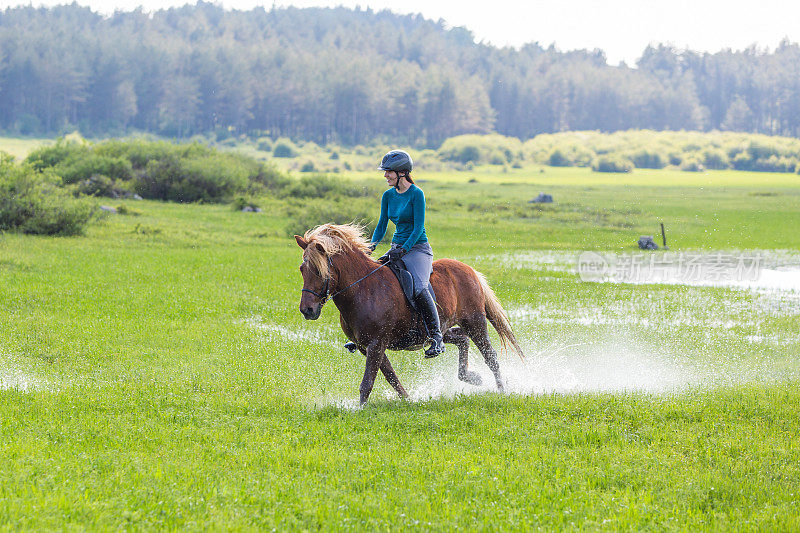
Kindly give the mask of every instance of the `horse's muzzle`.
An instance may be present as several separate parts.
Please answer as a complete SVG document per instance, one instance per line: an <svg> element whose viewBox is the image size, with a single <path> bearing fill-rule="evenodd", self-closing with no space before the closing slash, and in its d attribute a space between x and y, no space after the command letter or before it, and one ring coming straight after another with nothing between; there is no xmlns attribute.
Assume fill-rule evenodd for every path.
<svg viewBox="0 0 800 533"><path fill-rule="evenodd" d="M300 311L306 320L314 320L318 319L321 313L322 307L321 305L315 308L310 306L300 307Z"/></svg>

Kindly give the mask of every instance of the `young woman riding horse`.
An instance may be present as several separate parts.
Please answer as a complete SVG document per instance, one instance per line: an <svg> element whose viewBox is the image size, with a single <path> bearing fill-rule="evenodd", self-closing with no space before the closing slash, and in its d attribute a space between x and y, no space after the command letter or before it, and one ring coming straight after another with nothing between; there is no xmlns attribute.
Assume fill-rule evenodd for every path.
<svg viewBox="0 0 800 533"><path fill-rule="evenodd" d="M418 350L426 340L416 312L408 305L397 278L385 265L369 257L378 241L367 241L358 226L326 224L307 231L303 237L295 236L297 243L303 250L303 261L299 268L304 280L299 310L307 320L317 320L324 304L330 298L339 310L342 330L358 350L366 356L365 372L360 387L360 402L366 404L379 369L401 397L406 398L407 394L386 355L385 350ZM439 310L434 312L444 331L443 342L455 344L459 351L458 378L474 385L481 385L481 377L468 369L468 351L470 339L475 343L494 375L498 390L503 390L498 360L487 333L487 319L499 334L502 347L512 346L520 357L524 355L515 338L502 306L483 276L464 263L450 259L438 259L424 277L434 288ZM398 213L387 208L387 218Z"/></svg>
<svg viewBox="0 0 800 533"><path fill-rule="evenodd" d="M382 194L380 218L371 239L370 249L374 250L385 236L389 219L395 224L395 231L392 238L390 250L380 260L381 262L402 260L414 281L414 302L423 317L431 343L429 348L424 352L426 357L434 357L445 351L436 304L428 289L429 279L432 272L433 252L428 240L424 225L426 205L423 191L415 185L410 173L413 168L413 161L407 152L400 150L391 150L383 157L379 169L384 171L384 176L390 188Z"/></svg>

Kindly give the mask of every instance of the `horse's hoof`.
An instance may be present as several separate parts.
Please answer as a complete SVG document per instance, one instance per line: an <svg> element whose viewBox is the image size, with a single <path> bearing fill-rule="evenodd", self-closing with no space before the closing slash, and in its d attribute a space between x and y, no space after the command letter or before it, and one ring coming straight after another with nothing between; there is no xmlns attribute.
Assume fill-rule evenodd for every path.
<svg viewBox="0 0 800 533"><path fill-rule="evenodd" d="M459 376L459 379L464 382L476 386L482 385L482 379L478 373L469 371L462 376Z"/></svg>
<svg viewBox="0 0 800 533"><path fill-rule="evenodd" d="M344 344L345 348L351 352L349 353L355 353L356 349L357 351L357 345L353 342L349 341Z"/></svg>

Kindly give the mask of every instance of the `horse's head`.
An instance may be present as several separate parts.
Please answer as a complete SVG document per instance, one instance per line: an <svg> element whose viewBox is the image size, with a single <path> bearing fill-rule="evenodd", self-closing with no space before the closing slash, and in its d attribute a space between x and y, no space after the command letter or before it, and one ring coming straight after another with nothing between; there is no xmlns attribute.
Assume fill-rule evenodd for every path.
<svg viewBox="0 0 800 533"><path fill-rule="evenodd" d="M324 224L306 232L303 237L295 235L296 242L303 250L303 261L299 268L304 282L300 304L300 311L307 320L316 320L320 316L323 305L333 291L339 279L333 279L333 258L341 253L349 258L345 264L359 256L366 258L366 254L370 252L369 244L363 234L363 228L355 224Z"/></svg>
<svg viewBox="0 0 800 533"><path fill-rule="evenodd" d="M300 303L300 311L307 320L315 320L319 318L323 305L327 299L330 292L330 265L319 261L320 256L327 258L325 251L319 243L310 243L302 237L294 235L298 245L304 250L303 259L299 269L303 278L303 286Z"/></svg>

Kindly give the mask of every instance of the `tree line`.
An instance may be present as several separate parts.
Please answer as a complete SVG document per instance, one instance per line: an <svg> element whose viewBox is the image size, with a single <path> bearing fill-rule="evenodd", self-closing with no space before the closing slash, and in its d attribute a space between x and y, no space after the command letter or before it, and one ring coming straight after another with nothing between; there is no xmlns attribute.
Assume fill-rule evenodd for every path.
<svg viewBox="0 0 800 533"><path fill-rule="evenodd" d="M538 134L574 130L731 130L800 137L800 45L783 41L776 50L721 51L712 55L660 45L646 48L634 67L608 65L602 50L561 51L532 42L519 49L495 47L477 42L468 30L418 16L344 8L257 8L249 11L227 10L209 3L200 3L148 13L141 9L104 16L76 4L48 8L16 7L0 12L0 127L7 132L35 135L64 133L76 129L90 135L118 135L135 130L182 138L214 132L219 136L254 133L303 139L321 143L356 144L379 138L422 146L437 146L446 138L461 134L494 132L527 140Z"/></svg>

